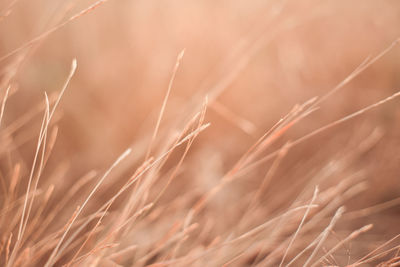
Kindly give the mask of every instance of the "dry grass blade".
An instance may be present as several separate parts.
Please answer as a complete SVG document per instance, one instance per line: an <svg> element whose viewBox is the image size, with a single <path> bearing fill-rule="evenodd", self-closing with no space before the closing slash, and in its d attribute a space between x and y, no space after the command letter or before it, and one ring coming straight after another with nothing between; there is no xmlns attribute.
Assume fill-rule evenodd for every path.
<svg viewBox="0 0 400 267"><path fill-rule="evenodd" d="M392 242L396 239L400 237L400 234L397 235L384 243L381 245L377 247L377 248L370 252L366 255L349 266L354 266L354 267L362 264L369 261L369 260L373 259L372 255L378 251ZM377 255L382 255L380 254L379 254Z"/></svg>
<svg viewBox="0 0 400 267"><path fill-rule="evenodd" d="M308 205L296 207L289 210L280 215L270 219L262 224L257 226L250 230L231 240L226 241L220 244L216 244L216 245L207 249L204 253L199 256L195 257L194 259L190 259L190 261L193 261L197 259L205 256L205 255L227 246L231 246L247 239L258 234L276 222L292 213L299 211L303 209L316 208L319 206L314 204L312 205ZM169 261L166 263L175 263L176 261ZM177 261L183 260L184 259L178 259Z"/></svg>
<svg viewBox="0 0 400 267"><path fill-rule="evenodd" d="M46 108L39 134L37 145L33 162L28 182L23 208L18 231L17 240L15 244L8 263L7 267L14 263L15 258L20 246L23 233L28 220L29 213L27 213L29 195L31 191L31 187L38 158L39 157L40 149L44 150L42 142L46 135L46 122L48 122L49 114L49 107L47 104ZM33 202L33 198L29 204ZM42 154L43 156L43 151ZM26 219L25 217L26 214Z"/></svg>
<svg viewBox="0 0 400 267"><path fill-rule="evenodd" d="M341 241L337 244L331 249L327 252L326 252L324 256L323 256L319 259L313 264L312 263L311 267L315 267L327 257L331 255L342 246L346 243L356 238L361 234L366 232L372 229L373 225L372 224L361 227L360 229L359 229L353 232L343 240Z"/></svg>
<svg viewBox="0 0 400 267"><path fill-rule="evenodd" d="M4 111L7 99L8 99L8 97L11 86L8 86L6 90L5 94L2 101L0 112L0 125L1 127L2 118L3 120Z"/></svg>
<svg viewBox="0 0 400 267"><path fill-rule="evenodd" d="M52 118L57 107L67 87L75 72L77 65L75 58L72 63L71 70L57 99L52 109L50 111L49 101L47 95L45 95L46 103L46 109L41 128L39 135L38 142L31 171L28 185L27 189L27 197L30 190L30 186L33 178L34 172L40 149L42 149L42 155L38 173L38 179L37 177L34 190L36 190L37 185L40 175L43 164L45 148L45 140L47 136L47 129L51 119ZM26 225L29 215L29 211L26 219L24 217L28 199L26 196L26 199L24 203L24 207L23 212L21 218L21 222L18 234L17 240L20 240L23 233L24 228L23 223ZM30 203L30 207L32 206L33 198Z"/></svg>
<svg viewBox="0 0 400 267"><path fill-rule="evenodd" d="M318 105L326 100L342 88L372 65L391 51L395 46L399 44L400 39L397 39L391 43L387 48L382 51L376 56L373 58L368 57L351 73L334 88L325 95L315 102L314 105Z"/></svg>
<svg viewBox="0 0 400 267"><path fill-rule="evenodd" d="M313 241L300 252L287 264L284 266L290 266L300 258L307 251L311 248L316 245L322 245L323 242L326 238L329 233L330 230L334 225L339 217L343 214L344 210L342 206L336 211L335 215L330 222L330 223L327 228L325 228L323 232L316 237ZM309 258L306 260L308 261L313 257L317 250L317 248L313 250L313 251Z"/></svg>
<svg viewBox="0 0 400 267"><path fill-rule="evenodd" d="M37 237L41 235L42 233L46 231L48 226L55 218L76 193L85 185L97 176L95 171L90 171L92 172L89 172L85 175L76 183L75 183L65 195L63 199L59 202L57 204L52 210L50 214L42 221L41 226L40 224L41 228L35 232L35 236Z"/></svg>
<svg viewBox="0 0 400 267"><path fill-rule="evenodd" d="M288 246L283 256L279 266L283 266L282 265L291 247L300 231L310 211L310 208L307 208L305 212L299 225L291 240L290 241ZM311 206L317 197L319 191L318 187L317 187L314 192L313 196L309 205Z"/></svg>
<svg viewBox="0 0 400 267"><path fill-rule="evenodd" d="M152 148L159 129L160 125L166 106L175 78L177 72L181 61L184 55L185 50L182 50L179 54L177 58L176 63L173 70L172 75L169 82L166 94L163 101L156 125L152 136L150 142L146 155L145 159L146 161L149 157L151 153Z"/></svg>
<svg viewBox="0 0 400 267"><path fill-rule="evenodd" d="M310 263L313 258L317 253L319 249L328 236L328 235L344 212L345 211L344 207L340 207L335 214L332 219L330 223L327 228L326 228L322 234L320 239L316 247L312 253L309 257L304 264L304 266L306 266Z"/></svg>
<svg viewBox="0 0 400 267"><path fill-rule="evenodd" d="M53 263L53 259L59 254L57 254L60 247L63 241L74 223L76 219L85 207L90 199L114 168L125 158L130 154L131 150L132 149L128 149L118 157L118 158L105 173L101 178L93 189L85 200L82 205L78 210L72 220L68 225L64 233L58 242L57 246L55 247L45 265L45 267L51 266Z"/></svg>
<svg viewBox="0 0 400 267"><path fill-rule="evenodd" d="M400 91L399 91L386 98L368 106L362 109L348 115L340 119L335 121L315 130L310 133L303 136L295 140L290 143L290 148L296 146L301 143L317 135L338 125L348 121L357 117L363 114L368 111L378 107L385 103L394 99L400 96ZM254 162L243 168L242 172L247 172L252 169L259 165L264 163L275 157L280 152L278 150Z"/></svg>
<svg viewBox="0 0 400 267"><path fill-rule="evenodd" d="M333 122L310 133L301 138L297 139L298 140L293 141L291 145L294 146L310 138L315 135L316 135L333 127L352 119L361 115L366 112L370 110L378 107L385 103L394 99L400 96L400 90L392 95L375 103L368 106L353 113Z"/></svg>
<svg viewBox="0 0 400 267"><path fill-rule="evenodd" d="M359 262L355 264L350 265L351 267L356 266L360 266L358 265L369 263L373 261L386 256L390 253L392 252L400 249L400 245L393 247L376 255Z"/></svg>

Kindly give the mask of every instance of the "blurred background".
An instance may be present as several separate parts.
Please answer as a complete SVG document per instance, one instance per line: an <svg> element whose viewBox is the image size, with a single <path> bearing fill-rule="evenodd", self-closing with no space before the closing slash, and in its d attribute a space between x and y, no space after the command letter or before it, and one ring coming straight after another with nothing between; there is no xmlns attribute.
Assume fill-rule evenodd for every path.
<svg viewBox="0 0 400 267"><path fill-rule="evenodd" d="M2 123L5 128L26 113L35 118L12 134L21 158L29 163L33 153L42 115L35 107L44 101L44 91L51 95L59 92L67 76L73 57L78 61L77 70L61 102L56 120L59 127L57 141L45 173L49 175L64 167L66 175L57 185L60 190L91 169L105 169L126 147L132 147L136 164L142 161L156 123L178 55L184 49L184 54L176 74L160 128L160 133L172 133L176 124L195 114L207 94L209 102L205 121L212 125L199 136L189 153L180 177L167 196L171 197L188 187L210 189L254 143L295 105L303 103L316 96L323 96L341 82L368 57L375 57L393 43L400 35L400 2L393 0L316 1L228 0L169 0L110 0L79 16L45 37L16 53L10 53L88 7L94 1L4 0L0 4L0 76L2 97L9 82L12 86ZM349 209L363 208L399 197L400 100L395 100L307 140L290 150L276 171L274 181L266 194L267 199L276 192L298 193L302 186L327 165L336 172L332 184L338 182L349 173L361 171L370 187L348 204ZM269 154L286 143L395 93L400 87L400 46L398 44L340 90L318 105L319 109L297 123L264 153ZM221 201L227 203L256 189L265 172L266 166L231 185ZM376 217L350 223L359 225L379 220L376 234L390 237L400 229L394 222L398 219L399 208L395 206ZM285 207L285 200L276 200L275 208ZM372 143L360 152L356 152L364 141Z"/></svg>

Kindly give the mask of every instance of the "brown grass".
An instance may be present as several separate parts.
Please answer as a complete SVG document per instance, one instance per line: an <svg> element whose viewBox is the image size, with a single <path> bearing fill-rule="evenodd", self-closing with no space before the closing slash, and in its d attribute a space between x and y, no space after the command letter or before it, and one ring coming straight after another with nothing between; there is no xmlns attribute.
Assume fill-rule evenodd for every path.
<svg viewBox="0 0 400 267"><path fill-rule="evenodd" d="M0 145L0 266L377 266L397 266L400 262L398 211L400 201L398 181L399 165L398 148L400 144L398 73L400 4L393 1L276 1L116 1L47 1L8 0L0 4Z"/></svg>

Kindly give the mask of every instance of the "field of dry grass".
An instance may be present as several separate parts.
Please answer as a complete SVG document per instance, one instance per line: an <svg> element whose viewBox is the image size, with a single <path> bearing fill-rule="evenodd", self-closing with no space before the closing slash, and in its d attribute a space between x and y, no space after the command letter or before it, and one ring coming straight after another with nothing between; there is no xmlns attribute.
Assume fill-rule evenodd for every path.
<svg viewBox="0 0 400 267"><path fill-rule="evenodd" d="M400 266L400 155L400 86L400 2L393 0L316 1L240 0L112 0L106 1L2 0L0 7L0 266L317 266Z"/></svg>

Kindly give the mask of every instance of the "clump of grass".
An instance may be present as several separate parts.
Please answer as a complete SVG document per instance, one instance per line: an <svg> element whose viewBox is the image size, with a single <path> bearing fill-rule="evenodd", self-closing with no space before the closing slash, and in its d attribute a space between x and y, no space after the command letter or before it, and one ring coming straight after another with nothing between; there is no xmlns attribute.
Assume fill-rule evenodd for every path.
<svg viewBox="0 0 400 267"><path fill-rule="evenodd" d="M294 106L289 112L256 138L244 152L225 168L220 167L221 159L211 156L201 137L214 126L207 114L211 109L247 135L258 135L255 124L232 111L217 99L265 40L250 45L240 62L206 94L196 94L171 122L166 112L184 53L178 54L163 100L159 101L160 110L143 140L129 146L108 165L93 171L89 165L84 175L70 178L75 166L64 167L63 163L51 161L59 134L65 129L57 124L63 119L59 107L64 95L70 90L77 90L71 84L79 70L79 63L74 59L60 91L54 94L43 93L43 101L32 105L25 114L7 113L10 101L18 98L18 80L15 75L33 50L48 36L92 10L105 1L98 2L62 21L18 48L0 56L0 62L7 62L1 81L0 138L1 145L0 168L2 194L0 202L0 266L264 266L364 266L368 265L395 266L399 261L398 235L390 239L374 234L374 225L367 219L399 204L398 198L370 206L354 206L352 202L366 194L369 185L366 174L367 168L356 171L353 166L383 138L383 131L377 128L350 147L340 147L340 153L333 153L329 159L322 162L311 162L314 166L289 164L287 159L293 155L299 162L303 154L294 151L306 142L323 147L322 143L313 141L314 138L343 124L356 123L355 119L398 99L400 92L396 92L337 119L294 139L288 139L286 134L316 113L323 104L397 46L398 39L374 57L369 57L335 87L324 95ZM35 144L33 150L25 151L25 143ZM41 113L39 131L32 130L37 122ZM214 148L210 151L216 155L224 154ZM7 7L7 14L16 1ZM296 171L284 173L281 169ZM275 12L280 15L281 7Z"/></svg>

